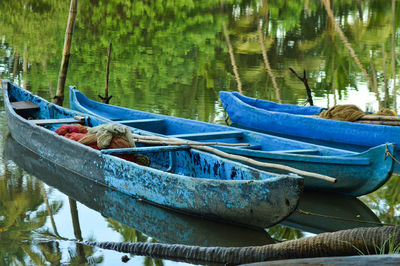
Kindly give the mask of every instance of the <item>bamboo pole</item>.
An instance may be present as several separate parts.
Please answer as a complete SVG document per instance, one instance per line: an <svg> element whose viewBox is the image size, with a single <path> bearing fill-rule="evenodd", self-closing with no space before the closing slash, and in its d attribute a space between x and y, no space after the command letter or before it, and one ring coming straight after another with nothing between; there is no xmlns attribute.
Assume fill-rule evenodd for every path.
<svg viewBox="0 0 400 266"><path fill-rule="evenodd" d="M148 144L152 144L173 145L188 145L207 146L235 146L233 147L242 146L240 147L246 146L250 146L250 144L246 143L231 143L211 142L192 142L181 140L183 141L168 141L154 140L140 139L134 138L133 140L138 143Z"/></svg>
<svg viewBox="0 0 400 266"><path fill-rule="evenodd" d="M218 149L202 145L195 142L187 141L175 138L168 138L153 136L144 136L136 134L132 134L135 141L138 140L152 141L152 144L157 144L178 145L188 145L192 148L202 150L213 153L220 156L230 159L244 162L253 165L261 167L278 169L294 173L305 176L316 178L330 182L335 183L336 179L328 176L309 172L296 169L288 166L270 163L266 163L257 161L243 156L231 154L218 150Z"/></svg>
<svg viewBox="0 0 400 266"><path fill-rule="evenodd" d="M271 168L278 169L294 173L303 176L311 177L323 180L328 182L335 183L337 182L336 178L333 178L328 176L310 172L300 170L288 166L270 163L266 163L258 161L242 156L227 153L211 147L206 146L202 146L190 145L192 147L196 149L207 151L226 158L244 162L253 165L267 168Z"/></svg>
<svg viewBox="0 0 400 266"><path fill-rule="evenodd" d="M103 103L109 104L109 102L113 95L109 96L109 73L110 59L112 48L112 42L110 41L108 50L107 59L106 75L105 92L105 96L103 97L100 95L98 95L100 99L101 99Z"/></svg>
<svg viewBox="0 0 400 266"><path fill-rule="evenodd" d="M53 99L53 103L61 106L63 105L64 95L65 82L66 80L69 62L71 46L75 20L77 14L77 10L78 0L71 0L68 21L65 34L64 47L62 59L59 75L56 95Z"/></svg>

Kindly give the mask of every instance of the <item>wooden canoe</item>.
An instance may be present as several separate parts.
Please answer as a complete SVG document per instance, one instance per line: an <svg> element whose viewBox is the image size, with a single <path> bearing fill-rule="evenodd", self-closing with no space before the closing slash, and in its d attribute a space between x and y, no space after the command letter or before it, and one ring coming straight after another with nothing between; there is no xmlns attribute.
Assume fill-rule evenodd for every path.
<svg viewBox="0 0 400 266"><path fill-rule="evenodd" d="M275 242L264 229L255 229L203 219L191 215L187 215L155 206L115 190L96 183L62 167L51 161L47 160L21 145L10 136L6 140L4 154L6 160L11 160L25 171L77 201L98 212L103 216L113 219L137 230L163 243L205 246L243 246L271 244Z"/></svg>
<svg viewBox="0 0 400 266"><path fill-rule="evenodd" d="M393 152L394 148L392 144L378 146L363 153L358 153L316 145L246 130L192 120L156 114L100 103L89 99L73 87L70 87L70 108L132 127L133 131L149 134L181 138L189 140L197 140L213 142L240 143L247 142L251 147L216 147L230 153L242 155L263 162L284 164L298 169L326 175L337 178L337 183L331 183L321 180L305 177L305 188L311 190L326 191L354 196L358 196L370 193L380 187L390 178L393 167L393 159L385 157L386 151ZM267 169L263 170L274 171L274 169Z"/></svg>
<svg viewBox="0 0 400 266"><path fill-rule="evenodd" d="M236 92L229 92L221 91L219 94L224 107L231 120L234 124L244 128L265 132L303 141L344 149L360 152L381 144L390 143L400 144L400 126L395 126L381 125L323 119L313 116L319 114L324 108L313 106L300 106L288 104L280 104L269 101L247 97ZM394 156L400 159L400 152L398 144ZM396 165L395 172L400 173L400 167Z"/></svg>
<svg viewBox="0 0 400 266"><path fill-rule="evenodd" d="M260 227L268 227L284 219L296 209L303 186L303 179L296 175L282 175L265 172L254 168L207 153L191 149L162 149L158 151L153 147L147 151L139 147L140 153L150 159L151 167L142 166L102 152L61 136L54 132L63 122L82 114L53 104L8 81L2 81L6 117L10 133L17 142L46 159L52 161L58 165L101 184L142 200L171 209L204 217L246 225L250 223ZM107 123L106 121L87 115L83 119L86 126L91 127ZM38 107L31 109L14 109L13 103L22 101L34 103ZM131 147L130 151L135 152Z"/></svg>

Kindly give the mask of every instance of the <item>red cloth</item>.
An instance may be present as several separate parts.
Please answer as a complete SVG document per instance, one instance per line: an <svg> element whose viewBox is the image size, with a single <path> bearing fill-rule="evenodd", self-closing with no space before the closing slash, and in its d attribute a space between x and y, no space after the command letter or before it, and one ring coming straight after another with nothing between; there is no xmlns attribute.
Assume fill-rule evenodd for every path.
<svg viewBox="0 0 400 266"><path fill-rule="evenodd" d="M86 127L82 125L76 124L72 125L64 125L59 128L55 131L58 135L60 135L64 136L69 133L84 133L86 134L88 132Z"/></svg>
<svg viewBox="0 0 400 266"><path fill-rule="evenodd" d="M65 132L69 130L76 130L72 127L67 127L69 128L64 128L60 131L64 134L63 136L70 139L75 141L79 141L81 139L86 136L86 133L80 133L76 132L64 133ZM108 148L112 149L121 148L129 148L130 144L126 141L123 139L118 137L114 137L111 141L111 142ZM129 161L136 162L136 159L134 155L115 155L118 157ZM94 149L99 150L100 150L98 147L96 142L89 144L86 145Z"/></svg>

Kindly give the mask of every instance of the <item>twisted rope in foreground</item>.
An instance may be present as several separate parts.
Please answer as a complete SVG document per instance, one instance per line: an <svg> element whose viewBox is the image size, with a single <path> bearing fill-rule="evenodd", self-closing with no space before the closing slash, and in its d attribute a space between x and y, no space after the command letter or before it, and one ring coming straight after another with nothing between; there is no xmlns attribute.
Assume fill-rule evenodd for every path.
<svg viewBox="0 0 400 266"><path fill-rule="evenodd" d="M324 233L316 236L274 244L262 246L238 247L229 248L223 247L201 247L176 244L142 243L94 242L86 241L78 242L87 245L127 253L155 258L189 262L198 262L238 264L265 261L300 258L335 256L345 256L365 254L376 254L384 250L385 252L390 244L397 246L400 244L400 226L385 226L383 227L361 228L340 231L332 233Z"/></svg>

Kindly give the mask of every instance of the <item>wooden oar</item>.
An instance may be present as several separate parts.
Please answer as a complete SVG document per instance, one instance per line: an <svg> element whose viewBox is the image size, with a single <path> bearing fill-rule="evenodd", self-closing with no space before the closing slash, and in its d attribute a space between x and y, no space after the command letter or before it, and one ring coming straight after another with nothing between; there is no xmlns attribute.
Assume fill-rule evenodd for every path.
<svg viewBox="0 0 400 266"><path fill-rule="evenodd" d="M196 142L182 140L178 141L168 141L168 139L164 140L152 140L133 138L134 141L138 143L148 144L161 145L159 144L166 145L190 145L194 144L200 146L212 146L216 145L223 146L237 146L246 147L251 145L247 143L231 143L211 142L200 142L196 143Z"/></svg>
<svg viewBox="0 0 400 266"><path fill-rule="evenodd" d="M266 163L254 160L247 157L227 153L219 150L212 147L204 146L188 145L196 149L202 150L214 153L214 154L227 158L244 162L250 164L262 167L273 168L295 173L304 176L312 177L320 179L326 181L330 182L335 183L337 182L336 178L333 178L328 176L310 172L304 171L298 169L283 165L270 163Z"/></svg>
<svg viewBox="0 0 400 266"><path fill-rule="evenodd" d="M135 141L138 142L155 144L174 145L188 145L193 148L210 152L215 154L226 158L241 161L253 165L269 168L273 168L282 170L294 173L301 175L320 179L329 182L336 183L337 179L328 176L310 172L304 171L284 165L269 163L260 162L243 156L230 154L219 150L215 148L206 146L207 145L222 145L220 144L201 143L200 145L196 142L190 141L174 138L169 138L154 136L145 136L136 134L132 134ZM226 145L228 143L222 143Z"/></svg>

